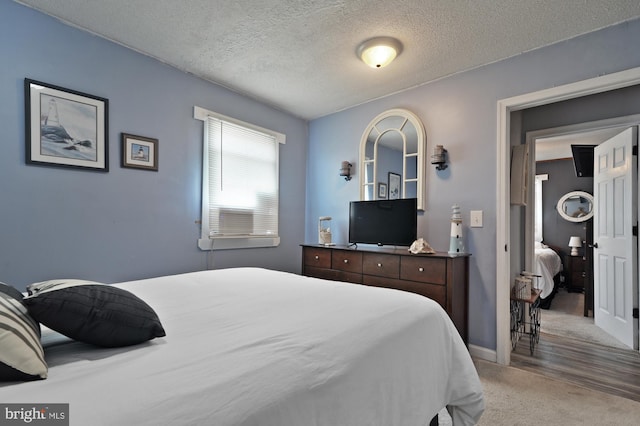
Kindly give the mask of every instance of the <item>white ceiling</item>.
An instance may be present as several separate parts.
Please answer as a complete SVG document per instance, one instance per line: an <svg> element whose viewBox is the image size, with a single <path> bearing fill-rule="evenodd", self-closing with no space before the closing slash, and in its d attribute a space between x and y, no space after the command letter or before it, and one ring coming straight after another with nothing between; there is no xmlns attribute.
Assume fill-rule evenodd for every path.
<svg viewBox="0 0 640 426"><path fill-rule="evenodd" d="M15 0L68 23L121 44L204 79L214 82L305 119L313 119L459 72L470 69L640 16L640 2L636 0L288 0L30 0ZM358 43L375 36L394 36L403 43L403 52L391 65L381 69L370 69L355 56Z"/></svg>
<svg viewBox="0 0 640 426"><path fill-rule="evenodd" d="M557 136L544 137L536 139L535 156L535 161L543 161L572 158L571 145L598 145L616 135L629 126L623 126L621 127L615 127L579 132Z"/></svg>

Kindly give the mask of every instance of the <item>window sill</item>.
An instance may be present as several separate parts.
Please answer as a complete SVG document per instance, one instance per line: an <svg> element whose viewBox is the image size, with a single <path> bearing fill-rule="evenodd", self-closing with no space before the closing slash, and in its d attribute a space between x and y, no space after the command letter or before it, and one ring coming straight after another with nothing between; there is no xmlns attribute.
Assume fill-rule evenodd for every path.
<svg viewBox="0 0 640 426"><path fill-rule="evenodd" d="M257 237L237 236L235 237L227 237L205 238L198 239L198 247L202 250L210 251L215 250L224 250L235 249L252 248L275 247L280 244L280 237Z"/></svg>

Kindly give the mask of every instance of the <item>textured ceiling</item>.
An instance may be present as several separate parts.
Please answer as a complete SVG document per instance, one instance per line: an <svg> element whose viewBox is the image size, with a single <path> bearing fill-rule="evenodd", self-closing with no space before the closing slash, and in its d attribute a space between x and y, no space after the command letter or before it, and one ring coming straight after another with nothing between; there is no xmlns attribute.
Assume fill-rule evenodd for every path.
<svg viewBox="0 0 640 426"><path fill-rule="evenodd" d="M473 68L640 16L640 2L636 0L288 0L95 0L15 0L61 20L138 51L178 68L306 119L316 118L449 75ZM403 53L385 69L372 69L363 64L354 54L358 44L374 36L392 36L402 41Z"/></svg>

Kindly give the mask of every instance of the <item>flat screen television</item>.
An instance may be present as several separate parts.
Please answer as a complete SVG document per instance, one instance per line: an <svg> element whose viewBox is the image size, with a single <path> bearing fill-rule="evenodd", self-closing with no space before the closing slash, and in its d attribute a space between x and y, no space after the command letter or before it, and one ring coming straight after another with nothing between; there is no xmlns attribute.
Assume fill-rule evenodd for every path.
<svg viewBox="0 0 640 426"><path fill-rule="evenodd" d="M363 201L354 201L350 203L349 226L349 244L367 244L409 246L417 239L417 198L411 198L407 199Z"/></svg>
<svg viewBox="0 0 640 426"><path fill-rule="evenodd" d="M573 159L576 175L578 177L594 177L594 151L595 145L571 145Z"/></svg>

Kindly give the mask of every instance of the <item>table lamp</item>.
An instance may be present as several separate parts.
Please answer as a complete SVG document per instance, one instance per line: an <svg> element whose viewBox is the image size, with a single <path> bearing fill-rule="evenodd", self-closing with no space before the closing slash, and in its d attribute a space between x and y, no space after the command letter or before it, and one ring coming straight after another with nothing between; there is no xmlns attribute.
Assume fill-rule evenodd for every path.
<svg viewBox="0 0 640 426"><path fill-rule="evenodd" d="M582 247L582 242L580 237L578 236L571 236L569 242L569 247L571 247L571 256L578 256L578 248Z"/></svg>

